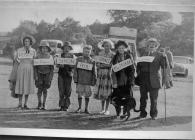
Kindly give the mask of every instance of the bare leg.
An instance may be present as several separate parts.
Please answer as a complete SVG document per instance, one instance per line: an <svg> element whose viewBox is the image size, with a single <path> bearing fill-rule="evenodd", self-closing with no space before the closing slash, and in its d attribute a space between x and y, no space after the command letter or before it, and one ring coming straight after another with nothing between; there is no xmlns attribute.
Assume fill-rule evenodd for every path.
<svg viewBox="0 0 195 140"><path fill-rule="evenodd" d="M41 102L42 90L41 88L38 88L37 96L38 98L38 109L42 108L41 107Z"/></svg>
<svg viewBox="0 0 195 140"><path fill-rule="evenodd" d="M42 109L45 109L45 105L47 96L47 89L44 89L43 92L43 104Z"/></svg>
<svg viewBox="0 0 195 140"><path fill-rule="evenodd" d="M24 106L25 109L28 109L27 104L28 100L28 96L30 95L25 95L25 99Z"/></svg>
<svg viewBox="0 0 195 140"><path fill-rule="evenodd" d="M89 113L88 110L89 98L85 98L85 113Z"/></svg>
<svg viewBox="0 0 195 140"><path fill-rule="evenodd" d="M105 112L108 111L109 103L109 99L106 99L106 105Z"/></svg>
<svg viewBox="0 0 195 140"><path fill-rule="evenodd" d="M18 94L19 98L19 103L18 108L22 108L22 97L23 95Z"/></svg>
<svg viewBox="0 0 195 140"><path fill-rule="evenodd" d="M100 112L104 112L104 108L105 100L102 100L101 103L102 111Z"/></svg>
<svg viewBox="0 0 195 140"><path fill-rule="evenodd" d="M81 109L82 102L82 98L80 97L78 97L78 99L79 109Z"/></svg>

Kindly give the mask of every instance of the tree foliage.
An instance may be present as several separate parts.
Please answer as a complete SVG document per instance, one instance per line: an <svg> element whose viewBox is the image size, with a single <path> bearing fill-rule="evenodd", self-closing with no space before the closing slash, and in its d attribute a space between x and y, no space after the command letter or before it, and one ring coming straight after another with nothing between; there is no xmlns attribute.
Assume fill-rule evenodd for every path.
<svg viewBox="0 0 195 140"><path fill-rule="evenodd" d="M43 20L39 23L36 23L32 21L26 20L21 22L19 26L12 31L9 35L11 36L15 43L16 48L21 47L20 37L21 37L23 33L30 34L34 36L37 42L33 47L37 47L41 39L58 39L64 41L70 41L73 43L86 43L91 45L94 47L94 51L97 52L98 50L97 46L98 40L92 34L101 35L108 35L110 26L115 26L119 27L126 26L130 28L135 28L138 30L137 39L137 45L139 48L139 45L144 46L145 41L141 41L150 37L156 37L160 42L162 47L166 46L170 46L172 51L173 51L174 55L186 55L193 56L194 36L194 14L189 12L181 12L182 21L179 25L174 23L170 20L173 18L170 12L147 11L123 10L108 10L107 12L113 22L107 23L101 23L98 19L90 25L86 26L81 26L79 21L77 21L70 17L68 17L61 21L57 17L53 23L48 23Z"/></svg>
<svg viewBox="0 0 195 140"><path fill-rule="evenodd" d="M195 14L186 12L180 13L182 17L182 22L180 26L176 24L171 21L172 17L171 13L167 12L149 11L142 11L122 10L108 10L108 13L113 21L110 25L111 26L116 26L120 27L122 26L126 26L130 28L135 28L138 30L137 41L137 45L141 41L146 38L152 37L156 37L160 42L162 47L166 46L170 46L172 51L173 51L174 55L186 55L193 56L194 32L194 15Z"/></svg>

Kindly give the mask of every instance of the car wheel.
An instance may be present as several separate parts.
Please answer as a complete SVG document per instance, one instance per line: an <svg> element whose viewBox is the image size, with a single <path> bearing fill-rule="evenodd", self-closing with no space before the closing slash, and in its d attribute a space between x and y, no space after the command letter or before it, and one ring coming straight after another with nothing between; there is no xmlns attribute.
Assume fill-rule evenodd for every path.
<svg viewBox="0 0 195 140"><path fill-rule="evenodd" d="M187 77L188 75L188 69L186 69L185 72L184 77Z"/></svg>

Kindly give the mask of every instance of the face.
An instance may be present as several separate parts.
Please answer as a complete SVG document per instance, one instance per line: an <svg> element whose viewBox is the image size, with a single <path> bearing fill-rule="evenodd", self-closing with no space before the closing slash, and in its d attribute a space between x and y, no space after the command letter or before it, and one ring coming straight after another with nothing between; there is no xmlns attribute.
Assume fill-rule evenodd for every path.
<svg viewBox="0 0 195 140"><path fill-rule="evenodd" d="M105 51L109 51L111 47L111 44L107 42L105 42L103 46L105 50Z"/></svg>
<svg viewBox="0 0 195 140"><path fill-rule="evenodd" d="M91 50L87 48L84 48L83 51L83 55L85 56L89 56L91 54Z"/></svg>
<svg viewBox="0 0 195 140"><path fill-rule="evenodd" d="M155 51L156 49L156 42L150 42L148 45L148 50L151 51Z"/></svg>
<svg viewBox="0 0 195 140"><path fill-rule="evenodd" d="M28 47L29 45L30 47L30 39L26 38L24 41L24 46Z"/></svg>
<svg viewBox="0 0 195 140"><path fill-rule="evenodd" d="M64 47L63 48L63 52L66 53L70 52L71 48L70 50L70 47L66 46Z"/></svg>
<svg viewBox="0 0 195 140"><path fill-rule="evenodd" d="M42 53L44 54L48 53L49 49L48 51L48 47L44 46L42 46L41 49Z"/></svg>
<svg viewBox="0 0 195 140"><path fill-rule="evenodd" d="M124 45L120 45L117 50L118 50L119 54L124 54L125 50L125 46Z"/></svg>

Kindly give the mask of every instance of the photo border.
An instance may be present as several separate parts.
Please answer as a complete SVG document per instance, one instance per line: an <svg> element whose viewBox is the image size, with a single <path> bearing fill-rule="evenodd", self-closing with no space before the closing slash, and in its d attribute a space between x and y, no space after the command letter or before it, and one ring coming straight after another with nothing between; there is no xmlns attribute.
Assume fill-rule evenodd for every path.
<svg viewBox="0 0 195 140"><path fill-rule="evenodd" d="M124 139L130 138L134 138L138 139L143 138L151 138L156 139L160 138L179 139L185 138L186 139L190 139L195 138L194 128L195 124L194 120L195 112L194 105L195 96L193 96L192 121L192 131L137 131L129 130L131 131L99 130L74 130L44 129L40 129L18 128L0 128L0 135L10 135L29 136L33 136L56 137L64 137L87 138L126 138ZM191 0L186 1L182 0L175 1L171 3L171 0L165 1L164 2L159 0L158 1L152 0L148 2L145 0L141 0L138 2L135 0L125 0L118 2L115 0L105 0L95 1L97 0L86 1L80 0L72 1L64 0L66 1L58 0L57 1L51 0L31 0L27 2L36 4L40 2L58 3L67 4L71 6L78 7L83 7L88 6L93 9L99 7L100 4L102 9L134 10L151 11L164 11L187 12L195 12L195 1ZM17 1L1 1L0 3L3 3L3 5L0 5L0 9L3 6L12 6L8 3L14 3ZM19 4L26 3L27 1L18 0L16 6ZM193 81L193 94L194 92L194 86L195 86ZM195 32L194 34L194 41L195 39ZM195 74L195 70L193 74ZM168 4L165 3L168 2Z"/></svg>

